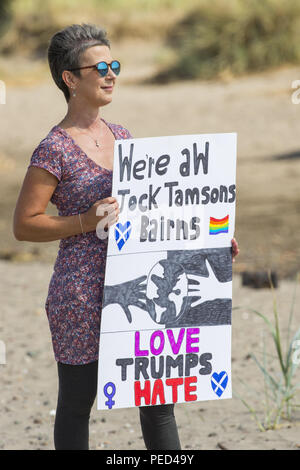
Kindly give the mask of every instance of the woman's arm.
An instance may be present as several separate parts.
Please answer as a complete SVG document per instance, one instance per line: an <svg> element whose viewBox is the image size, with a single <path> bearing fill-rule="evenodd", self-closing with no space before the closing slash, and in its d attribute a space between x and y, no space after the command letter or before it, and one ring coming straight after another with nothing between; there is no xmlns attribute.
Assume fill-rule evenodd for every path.
<svg viewBox="0 0 300 470"><path fill-rule="evenodd" d="M46 170L36 167L30 167L27 171L17 202L14 214L13 225L13 232L16 239L20 241L45 242L57 240L80 234L82 233L79 217L78 215L66 216L53 216L45 214L46 209L54 191L58 183L58 179L52 174ZM116 222L119 212L118 204L115 197L111 197L96 202L89 210L81 215L81 219L84 233L96 230L97 223L104 217L96 216L96 212L98 205L104 202L112 205L112 208L115 212L116 218L109 224L111 225Z"/></svg>

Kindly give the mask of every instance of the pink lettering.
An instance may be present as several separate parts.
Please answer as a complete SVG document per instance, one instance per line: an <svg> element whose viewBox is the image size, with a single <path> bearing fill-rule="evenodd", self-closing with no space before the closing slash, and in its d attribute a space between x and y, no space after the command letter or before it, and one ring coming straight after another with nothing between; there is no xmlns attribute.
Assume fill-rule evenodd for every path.
<svg viewBox="0 0 300 470"><path fill-rule="evenodd" d="M153 333L151 336L150 345L151 353L155 355L160 355L163 350L165 341L163 332L159 330L154 332ZM154 343L157 336L160 340L160 342L158 347L157 349L154 345Z"/></svg>
<svg viewBox="0 0 300 470"><path fill-rule="evenodd" d="M147 356L149 355L149 351L147 350L141 350L140 347L140 333L141 332L137 331L135 333L135 356Z"/></svg>
<svg viewBox="0 0 300 470"><path fill-rule="evenodd" d="M200 330L199 328L189 328L187 329L186 342L186 352L189 353L195 353L199 352L199 347L197 346L192 346L193 343L199 343L199 337L195 338L192 337L193 334L199 334Z"/></svg>
<svg viewBox="0 0 300 470"><path fill-rule="evenodd" d="M174 337L173 330L167 330L167 333L172 350L174 354L178 354L183 341L185 330L184 328L181 328L179 332L177 342L176 342Z"/></svg>

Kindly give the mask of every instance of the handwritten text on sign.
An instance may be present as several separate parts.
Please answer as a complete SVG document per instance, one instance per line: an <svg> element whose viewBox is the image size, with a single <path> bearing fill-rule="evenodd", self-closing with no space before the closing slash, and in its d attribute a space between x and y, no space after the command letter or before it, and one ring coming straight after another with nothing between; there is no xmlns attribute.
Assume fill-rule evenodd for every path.
<svg viewBox="0 0 300 470"><path fill-rule="evenodd" d="M231 322L232 300L232 265L231 240L234 234L236 189L235 180L236 134L202 134L196 135L121 140L115 142L113 181L113 194L117 197L120 207L119 222L110 228L109 233L104 292L102 303L98 383L98 409L105 409L231 398Z"/></svg>

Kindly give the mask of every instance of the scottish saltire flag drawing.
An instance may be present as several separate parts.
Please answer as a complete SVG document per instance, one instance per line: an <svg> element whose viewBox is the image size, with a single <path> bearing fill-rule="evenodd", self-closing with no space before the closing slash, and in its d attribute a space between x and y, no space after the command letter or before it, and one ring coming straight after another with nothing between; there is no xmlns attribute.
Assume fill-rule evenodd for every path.
<svg viewBox="0 0 300 470"><path fill-rule="evenodd" d="M220 233L228 233L229 227L229 215L227 215L227 216L221 219L213 218L215 217L210 217L209 232L212 235L216 235Z"/></svg>
<svg viewBox="0 0 300 470"><path fill-rule="evenodd" d="M129 237L131 232L131 226L130 222L125 222L124 226L118 222L115 227L115 239L119 250L121 250L125 243Z"/></svg>
<svg viewBox="0 0 300 470"><path fill-rule="evenodd" d="M131 139L116 141L115 146L112 195L117 197L120 208L119 222L109 229L104 291L102 306L98 372L98 409L107 410L122 408L231 398L231 342L232 274L231 240L234 236L236 192L236 133L223 133Z"/></svg>

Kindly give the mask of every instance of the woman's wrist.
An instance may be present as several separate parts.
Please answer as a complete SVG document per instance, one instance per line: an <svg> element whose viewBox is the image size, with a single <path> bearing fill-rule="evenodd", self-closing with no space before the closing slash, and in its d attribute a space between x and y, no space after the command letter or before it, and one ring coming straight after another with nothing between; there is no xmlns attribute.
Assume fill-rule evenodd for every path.
<svg viewBox="0 0 300 470"><path fill-rule="evenodd" d="M80 229L82 233L85 233L96 230L96 227L90 223L89 217L88 217L86 212L78 214L79 217Z"/></svg>

